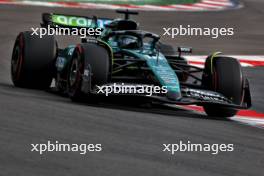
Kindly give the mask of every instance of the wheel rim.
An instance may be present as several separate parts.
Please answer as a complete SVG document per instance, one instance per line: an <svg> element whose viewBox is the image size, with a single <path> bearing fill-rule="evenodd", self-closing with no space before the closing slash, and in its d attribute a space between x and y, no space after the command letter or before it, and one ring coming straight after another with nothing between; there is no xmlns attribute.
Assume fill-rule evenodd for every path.
<svg viewBox="0 0 264 176"><path fill-rule="evenodd" d="M19 52L20 54L19 48L17 45L15 48L14 55L11 62L12 72L13 75L15 75L16 71L17 71L18 65L20 55Z"/></svg>
<svg viewBox="0 0 264 176"><path fill-rule="evenodd" d="M71 66L69 78L69 83L70 87L74 88L79 82L81 78L80 67L81 66L79 62L80 58L80 56L78 53L77 56L74 58L73 59Z"/></svg>
<svg viewBox="0 0 264 176"><path fill-rule="evenodd" d="M72 64L71 67L69 81L70 81L70 85L71 87L75 85L74 84L76 83L78 72L77 74L78 70L77 67L78 69L78 64L76 59L74 59Z"/></svg>
<svg viewBox="0 0 264 176"><path fill-rule="evenodd" d="M19 78L20 74L21 67L23 54L23 47L22 49L23 45L22 42L23 42L21 38L22 38L22 36L16 41L16 45L15 45L12 57L11 64L11 72L13 80L17 80Z"/></svg>

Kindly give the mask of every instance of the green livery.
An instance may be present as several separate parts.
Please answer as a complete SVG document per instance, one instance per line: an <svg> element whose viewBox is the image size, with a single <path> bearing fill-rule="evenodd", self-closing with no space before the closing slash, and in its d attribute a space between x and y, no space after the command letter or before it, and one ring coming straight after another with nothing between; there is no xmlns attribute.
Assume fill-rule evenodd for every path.
<svg viewBox="0 0 264 176"><path fill-rule="evenodd" d="M85 30L100 28L102 34L82 38L81 42L77 44L72 44L65 48L60 48L54 36L43 35L41 39L39 36L32 36L29 31L23 32L19 34L16 40L12 56L11 68L12 80L15 86L21 87L38 88L45 89L51 85L51 81L55 79L55 90L59 93L66 94L74 101L99 101L109 96L120 97L125 98L121 101L131 101L127 97L137 97L150 98L150 103L162 103L182 105L198 105L203 107L208 116L213 116L228 117L233 116L237 113L238 109L248 109L251 105L251 99L248 79L243 76L240 64L237 59L222 55L220 52L215 52L207 57L205 60L204 68L197 67L189 64L187 60L181 55L184 53L191 53L192 49L187 47L178 47L178 51L172 46L160 42L160 36L151 32L140 30L139 25L136 21L130 19L130 15L137 15L138 13L134 11L124 10L117 10L118 13L124 14L124 18L111 19L105 18L74 16L75 15L54 14L44 13L42 17L43 21L41 26L45 28L74 28L78 30L85 28ZM141 99L136 102L141 104Z"/></svg>

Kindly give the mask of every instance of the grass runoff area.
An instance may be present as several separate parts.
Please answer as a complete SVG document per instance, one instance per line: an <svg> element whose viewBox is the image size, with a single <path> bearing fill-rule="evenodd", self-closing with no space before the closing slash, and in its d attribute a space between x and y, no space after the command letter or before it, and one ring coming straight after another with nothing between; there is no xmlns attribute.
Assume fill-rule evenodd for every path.
<svg viewBox="0 0 264 176"><path fill-rule="evenodd" d="M110 4L123 4L140 5L165 5L180 4L184 4L195 3L201 0L31 0L34 1L40 1L57 2L82 2L93 3Z"/></svg>

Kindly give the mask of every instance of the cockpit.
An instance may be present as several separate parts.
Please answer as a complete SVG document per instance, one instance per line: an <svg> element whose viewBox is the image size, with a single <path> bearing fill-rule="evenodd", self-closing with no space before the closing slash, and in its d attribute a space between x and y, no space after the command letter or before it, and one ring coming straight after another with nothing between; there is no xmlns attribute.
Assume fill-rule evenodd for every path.
<svg viewBox="0 0 264 176"><path fill-rule="evenodd" d="M114 31L109 34L104 40L108 42L113 48L126 49L142 49L142 48L146 49L150 49L154 48L160 37L158 35L151 33L143 31L137 30L129 30L127 31Z"/></svg>

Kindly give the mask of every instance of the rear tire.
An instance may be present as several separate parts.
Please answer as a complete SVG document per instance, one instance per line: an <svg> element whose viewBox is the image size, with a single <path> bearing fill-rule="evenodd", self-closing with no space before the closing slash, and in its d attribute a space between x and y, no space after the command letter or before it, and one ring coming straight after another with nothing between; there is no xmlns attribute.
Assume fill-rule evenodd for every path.
<svg viewBox="0 0 264 176"><path fill-rule="evenodd" d="M54 60L56 56L57 49L56 42L53 36L43 36L43 38L39 38L39 36L31 35L31 32L27 31L25 32L21 32L17 37L14 46L12 55L11 66L11 77L13 82L16 87L33 88L44 89L49 87L51 83L53 75L54 67Z"/></svg>
<svg viewBox="0 0 264 176"><path fill-rule="evenodd" d="M82 84L85 65L89 65L91 78L91 87L98 85L106 84L108 82L110 67L110 61L108 51L104 48L96 44L90 43L84 43L79 45L75 48L75 49L72 60L71 61L69 66L68 81L68 93L70 98L74 101L80 102L81 101L87 100L86 97L82 91Z"/></svg>
<svg viewBox="0 0 264 176"><path fill-rule="evenodd" d="M202 85L208 89L214 91L221 93L235 104L240 105L243 99L244 92L243 91L243 87L244 79L242 73L241 66L238 60L233 58L225 57L211 57L209 56L206 60L204 74L203 73ZM233 116L237 113L237 109L227 107L212 105L204 105L204 109L208 116L215 117L229 117Z"/></svg>

